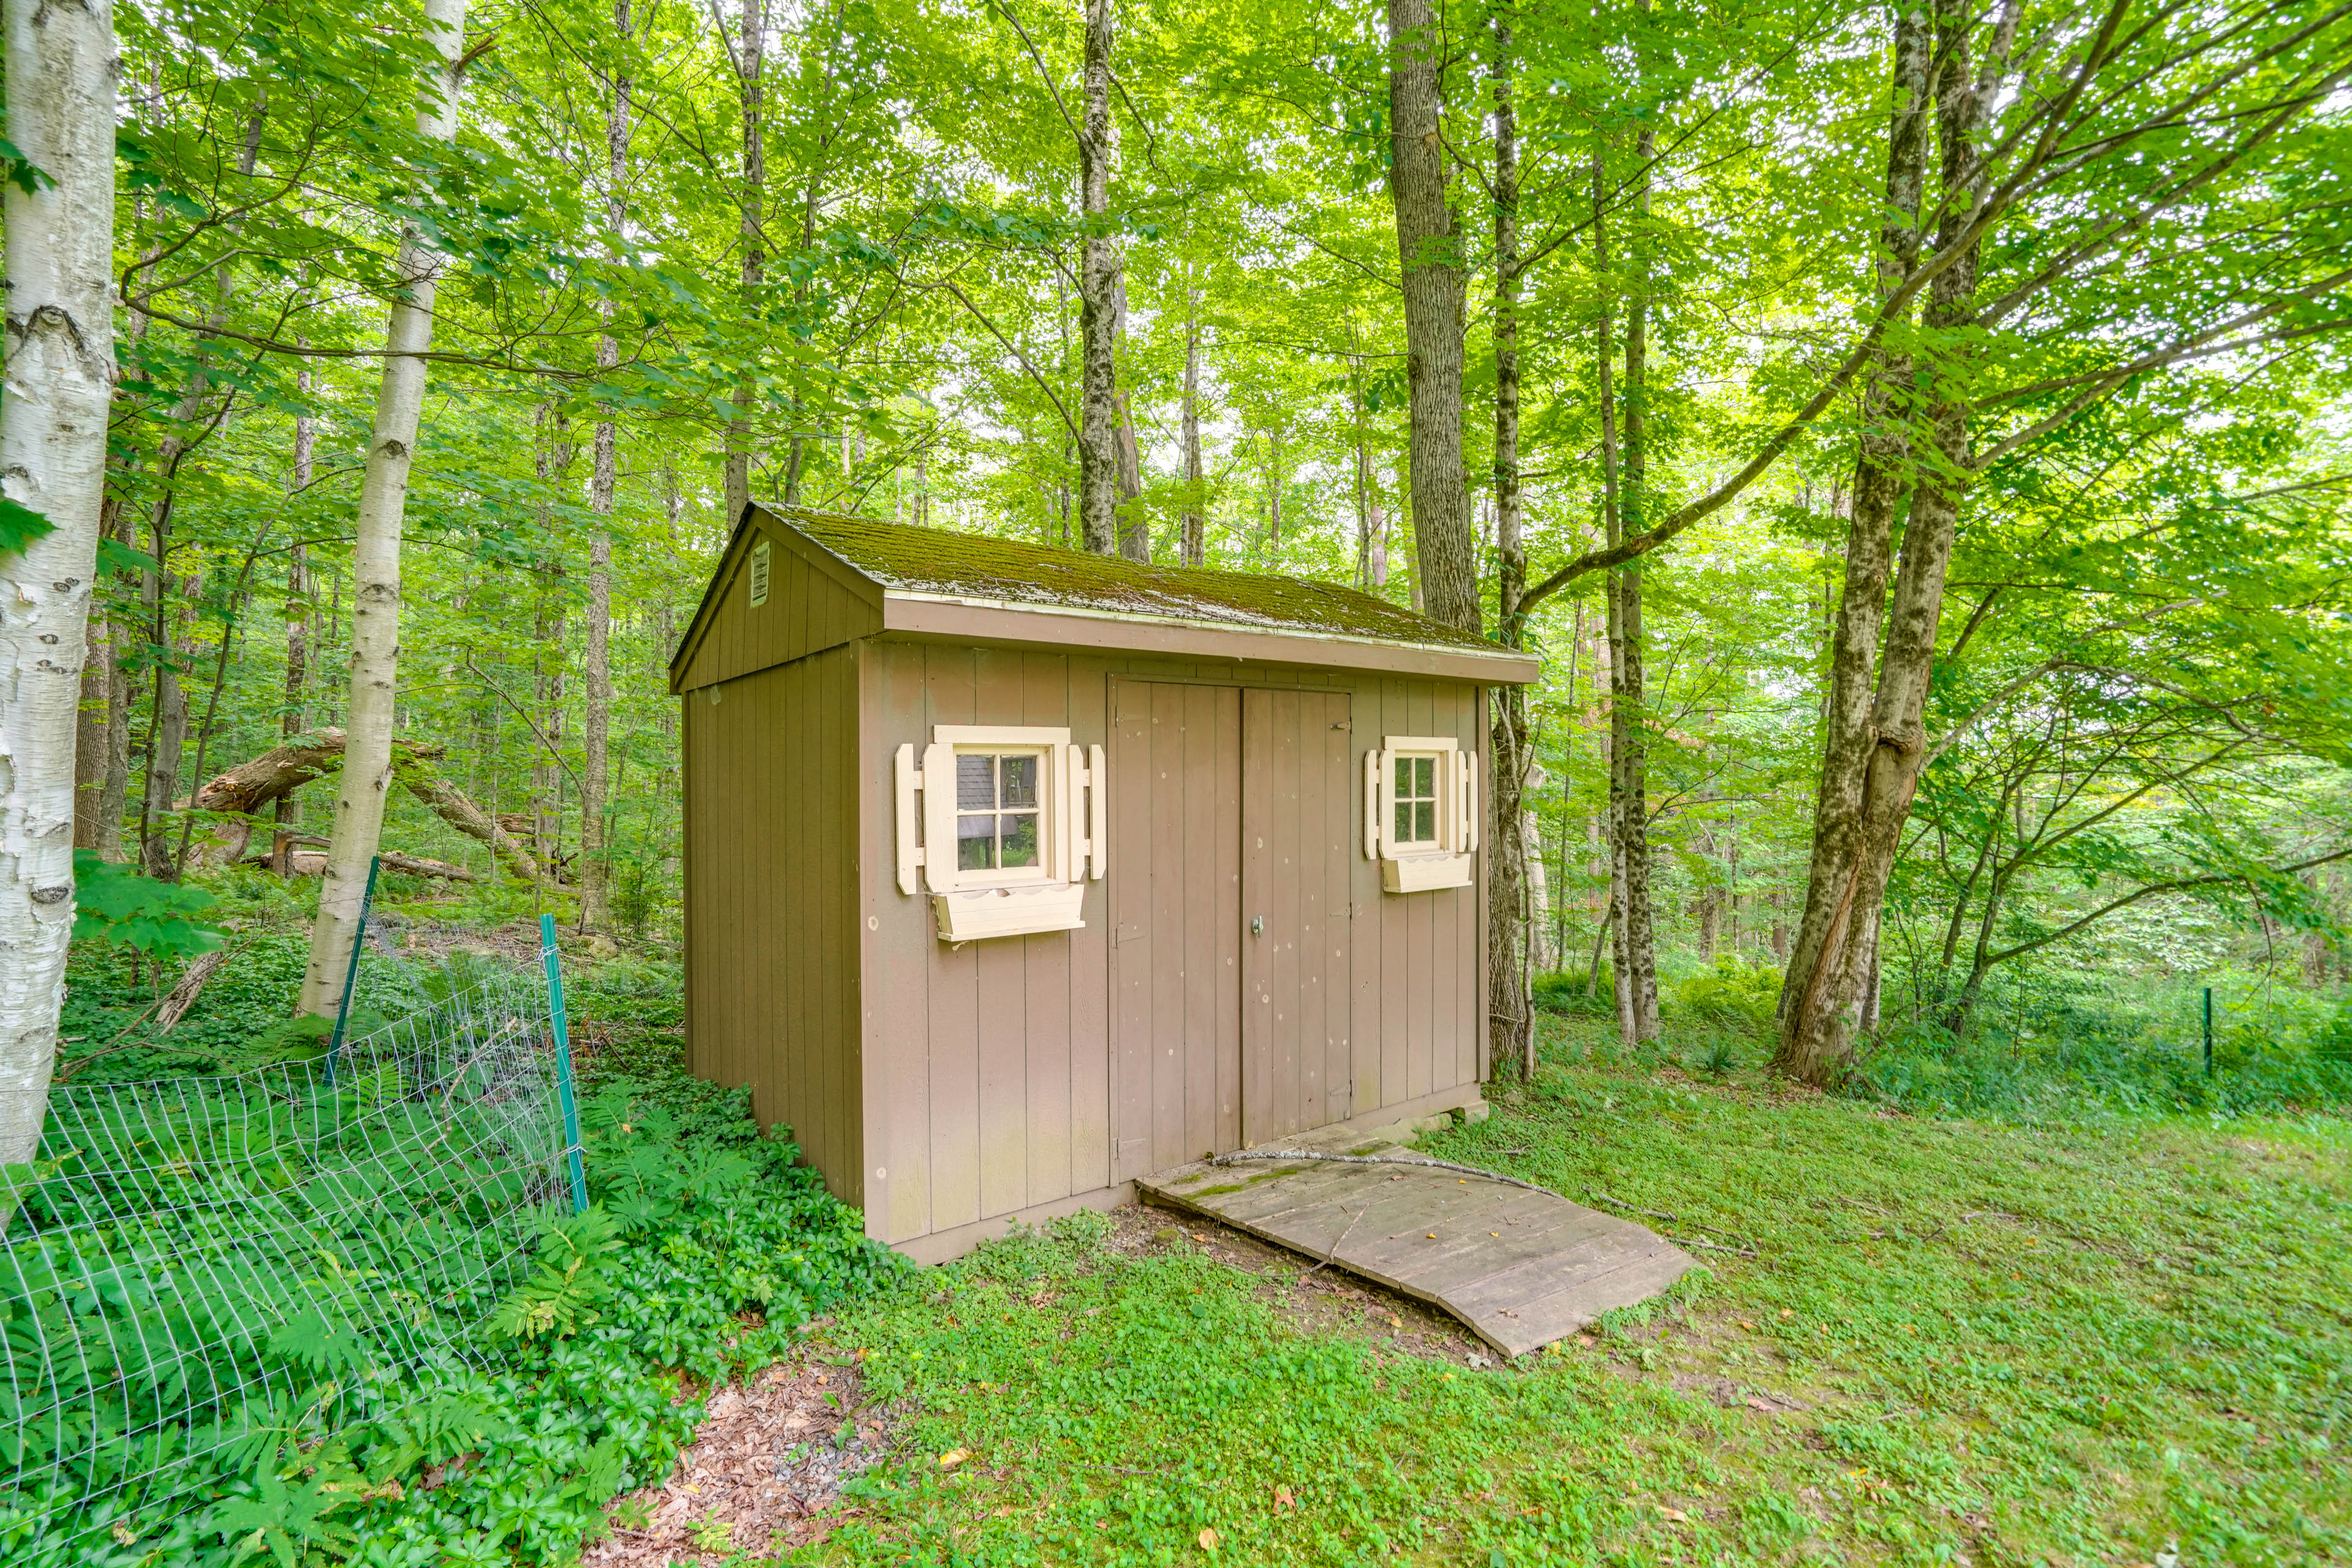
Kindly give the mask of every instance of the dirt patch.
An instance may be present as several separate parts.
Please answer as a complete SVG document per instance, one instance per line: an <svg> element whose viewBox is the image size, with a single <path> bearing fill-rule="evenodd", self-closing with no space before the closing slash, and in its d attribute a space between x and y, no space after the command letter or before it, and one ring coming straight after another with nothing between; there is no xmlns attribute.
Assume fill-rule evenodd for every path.
<svg viewBox="0 0 2352 1568"><path fill-rule="evenodd" d="M667 1482L623 1497L607 1512L613 1532L583 1554L583 1568L668 1568L671 1563L722 1563L732 1552L776 1552L822 1539L840 1515L833 1511L843 1482L884 1458L888 1449L889 1412L867 1406L857 1368L806 1358L772 1366L745 1385L717 1390L707 1398L707 1417Z"/></svg>
<svg viewBox="0 0 2352 1568"><path fill-rule="evenodd" d="M1296 1330L1306 1334L1337 1334L1373 1342L1391 1352L1463 1364L1497 1363L1501 1357L1449 1314L1422 1301L1290 1250L1193 1213L1134 1204L1113 1211L1112 1247L1133 1257L1179 1250L1196 1252L1260 1279L1256 1293Z"/></svg>

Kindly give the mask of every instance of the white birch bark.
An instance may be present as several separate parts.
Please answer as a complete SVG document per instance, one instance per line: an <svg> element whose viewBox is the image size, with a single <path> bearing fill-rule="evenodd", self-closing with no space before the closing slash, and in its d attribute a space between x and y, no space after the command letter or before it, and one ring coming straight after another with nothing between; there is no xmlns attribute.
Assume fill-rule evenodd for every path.
<svg viewBox="0 0 2352 1568"><path fill-rule="evenodd" d="M609 521L614 507L617 475L616 425L608 409L594 428L590 504L599 521L591 542L584 666L585 702L582 781L583 822L580 883L580 924L583 929L600 930L607 923L610 884L605 816L608 721L612 697L609 652L612 539ZM624 64L614 69L608 115L608 186L605 215L616 244L625 216L625 194L631 129L631 79ZM631 26L629 0L614 0L616 47L626 51ZM596 361L601 371L617 366L618 343L609 330L599 336ZM608 328L612 307L604 306Z"/></svg>
<svg viewBox="0 0 2352 1568"><path fill-rule="evenodd" d="M371 861L379 848L386 795L393 780L392 746L398 670L402 538L407 487L426 382L436 288L443 260L413 228L403 236L398 265L406 292L393 302L386 335L386 354L356 518L346 761L336 793L330 844L299 1011L329 1015L336 1009L358 923ZM443 62L426 89L416 118L420 135L444 142L453 140L457 124L466 0L425 0L426 25Z"/></svg>
<svg viewBox="0 0 2352 1568"><path fill-rule="evenodd" d="M0 395L0 484L8 499L44 516L55 529L17 555L0 555L0 1163L27 1162L37 1147L54 1061L68 942L76 915L73 882L77 718L101 512L108 417L114 370L111 284L117 64L109 0L55 6L43 0L4 0L7 138L55 184L29 194L12 182L5 187L6 334L4 395Z"/></svg>

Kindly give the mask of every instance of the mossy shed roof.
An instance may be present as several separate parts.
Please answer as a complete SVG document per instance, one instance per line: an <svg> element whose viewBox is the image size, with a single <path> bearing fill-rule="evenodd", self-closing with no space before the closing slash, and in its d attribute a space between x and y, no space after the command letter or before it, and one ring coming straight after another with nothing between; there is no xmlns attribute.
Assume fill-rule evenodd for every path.
<svg viewBox="0 0 2352 1568"><path fill-rule="evenodd" d="M792 507L764 506L759 509L794 529L862 575L889 591L1361 639L1406 645L1502 651L1486 640L1351 588L1299 578L1150 564L1000 538L887 523Z"/></svg>

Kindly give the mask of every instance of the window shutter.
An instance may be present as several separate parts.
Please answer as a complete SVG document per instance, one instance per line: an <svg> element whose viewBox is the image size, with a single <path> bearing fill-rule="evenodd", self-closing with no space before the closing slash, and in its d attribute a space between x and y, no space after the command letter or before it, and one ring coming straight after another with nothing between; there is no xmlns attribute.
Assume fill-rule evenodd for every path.
<svg viewBox="0 0 2352 1568"><path fill-rule="evenodd" d="M896 805L896 854L898 884L902 894L912 896L918 893L917 868L923 858L918 837L918 801L921 774L915 763L915 748L910 742L898 745L894 755L894 792Z"/></svg>
<svg viewBox="0 0 2352 1568"><path fill-rule="evenodd" d="M1088 751L1087 823L1088 876L1098 880L1104 876L1107 864L1108 829L1107 776L1104 747L1093 744ZM1077 880L1075 864L1072 869L1072 880Z"/></svg>
<svg viewBox="0 0 2352 1568"><path fill-rule="evenodd" d="M1396 853L1394 832L1394 750L1385 747L1374 752L1373 802L1376 811L1375 827L1380 858L1393 858Z"/></svg>
<svg viewBox="0 0 2352 1568"><path fill-rule="evenodd" d="M1480 808L1478 797L1478 754L1475 751L1465 750L1457 753L1459 774L1462 785L1460 795L1463 813L1462 823L1461 853L1471 853L1478 849L1480 831Z"/></svg>
<svg viewBox="0 0 2352 1568"><path fill-rule="evenodd" d="M1364 753L1363 824L1362 835L1364 854L1368 861L1380 859L1380 831L1381 815L1379 802L1380 781L1381 771L1381 752L1379 748L1368 748Z"/></svg>
<svg viewBox="0 0 2352 1568"><path fill-rule="evenodd" d="M937 742L928 745L923 752L922 774L925 880L933 893L952 891L956 885L956 784L953 746Z"/></svg>

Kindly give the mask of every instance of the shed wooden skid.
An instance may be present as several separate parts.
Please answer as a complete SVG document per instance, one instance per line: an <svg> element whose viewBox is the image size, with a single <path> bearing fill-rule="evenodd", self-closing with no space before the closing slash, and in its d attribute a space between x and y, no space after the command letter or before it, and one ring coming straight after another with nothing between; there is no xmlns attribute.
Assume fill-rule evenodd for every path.
<svg viewBox="0 0 2352 1568"><path fill-rule="evenodd" d="M1484 836L1477 819L1487 685L1532 679L1534 662L1343 588L1108 562L1027 545L757 506L748 509L671 668L685 710L688 1059L698 1075L751 1089L761 1121L785 1123L835 1194L866 1210L868 1234L925 1262L952 1258L1014 1224L1127 1200L1138 1178L1211 1154L1330 1126L1376 1128L1478 1103L1485 1053ZM1047 921L1066 908L1064 928L954 942L942 932Z"/></svg>

